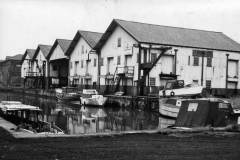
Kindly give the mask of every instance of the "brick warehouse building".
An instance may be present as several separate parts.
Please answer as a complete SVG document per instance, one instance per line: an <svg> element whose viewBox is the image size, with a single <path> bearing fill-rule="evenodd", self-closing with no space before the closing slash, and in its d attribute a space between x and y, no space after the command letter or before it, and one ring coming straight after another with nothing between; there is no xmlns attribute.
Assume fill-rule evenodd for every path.
<svg viewBox="0 0 240 160"><path fill-rule="evenodd" d="M0 62L0 86L5 87L14 87L21 86L21 65L22 55L20 54L13 56L7 56L5 60Z"/></svg>

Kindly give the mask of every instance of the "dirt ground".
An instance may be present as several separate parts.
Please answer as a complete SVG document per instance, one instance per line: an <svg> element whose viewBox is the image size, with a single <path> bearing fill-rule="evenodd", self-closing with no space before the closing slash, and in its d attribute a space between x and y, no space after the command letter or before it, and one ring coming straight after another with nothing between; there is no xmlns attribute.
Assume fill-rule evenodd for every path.
<svg viewBox="0 0 240 160"><path fill-rule="evenodd" d="M9 135L6 131L0 128L0 159L31 160L39 159L44 160L48 159L57 160L64 160L62 159L70 160L77 159L82 160L94 159L125 160L142 159L146 160L159 159L163 160L166 159L172 160L193 159L205 160L210 159L214 159L218 160L225 159L231 160L236 159L240 159L240 134L227 134L223 136L222 134L214 135L207 134L184 136L171 136L156 134L139 134L108 137L90 137L68 138L50 138L28 139L15 139Z"/></svg>

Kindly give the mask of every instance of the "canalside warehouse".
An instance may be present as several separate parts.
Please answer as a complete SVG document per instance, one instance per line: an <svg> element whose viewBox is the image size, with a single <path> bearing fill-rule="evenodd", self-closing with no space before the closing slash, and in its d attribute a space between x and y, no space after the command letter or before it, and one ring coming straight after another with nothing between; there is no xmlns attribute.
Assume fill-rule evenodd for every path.
<svg viewBox="0 0 240 160"><path fill-rule="evenodd" d="M32 72L33 58L34 54L36 50L34 49L26 49L26 50L22 58L21 65L21 78L24 79L27 75L28 73Z"/></svg>
<svg viewBox="0 0 240 160"><path fill-rule="evenodd" d="M54 43L47 56L48 68L48 84L47 86L51 88L62 87L66 86L68 85L68 81L69 63L69 56L66 55L66 52L71 42L71 40L63 39L56 39Z"/></svg>
<svg viewBox="0 0 240 160"><path fill-rule="evenodd" d="M222 95L228 92L236 91L240 89L239 76L240 44L220 32L207 31L150 24L114 19L94 48L97 52L99 56L98 84L106 91L110 93L121 90L128 94L135 95L140 95L152 93L157 93L158 90L165 85L166 81L174 79L183 80L187 83L195 83L203 86L211 90L212 94L217 95Z"/></svg>
<svg viewBox="0 0 240 160"><path fill-rule="evenodd" d="M69 63L69 84L75 86L79 87L79 89L86 88L96 88L97 81L98 77L98 56L94 50L93 49L93 48L102 36L102 33L87 31L78 30L76 34L73 39L73 40L68 49L66 54L68 55L70 59Z"/></svg>
<svg viewBox="0 0 240 160"><path fill-rule="evenodd" d="M24 87L33 88L39 88L41 89L46 87L46 83L48 75L47 73L48 67L47 59L46 58L52 46L39 44L31 60L31 62L30 69L27 71L25 76L24 77Z"/></svg>

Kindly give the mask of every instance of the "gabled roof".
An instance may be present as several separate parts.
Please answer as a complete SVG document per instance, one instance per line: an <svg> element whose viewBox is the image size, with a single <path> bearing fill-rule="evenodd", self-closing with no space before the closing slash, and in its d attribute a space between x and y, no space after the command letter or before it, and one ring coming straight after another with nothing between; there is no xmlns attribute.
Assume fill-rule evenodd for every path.
<svg viewBox="0 0 240 160"><path fill-rule="evenodd" d="M73 40L61 39L56 39L53 45L50 50L48 55L47 58L48 60L50 58L54 50L57 46L58 44L60 46L66 56L66 52L69 46L72 41Z"/></svg>
<svg viewBox="0 0 240 160"><path fill-rule="evenodd" d="M103 34L103 33L96 32L86 31L78 30L75 36L74 37L74 38L69 47L67 50L66 55L69 55L67 56L71 55L71 54L78 42L81 37L88 43L91 48L94 48L97 43L100 39Z"/></svg>
<svg viewBox="0 0 240 160"><path fill-rule="evenodd" d="M24 61L27 55L31 58L29 59L32 59L34 55L36 50L34 49L26 49L26 50L23 56L22 57L22 63Z"/></svg>
<svg viewBox="0 0 240 160"><path fill-rule="evenodd" d="M117 26L120 26L124 30L138 42L141 43L157 44L173 46L187 47L196 48L210 49L228 51L235 51L240 52L240 44L239 44L224 34L220 32L208 31L193 29L165 26L136 22L114 19L109 26L104 34L95 47L95 49L101 49L110 36Z"/></svg>
<svg viewBox="0 0 240 160"><path fill-rule="evenodd" d="M22 60L22 56L24 55L21 54L16 54L18 55L10 56L6 56L6 60L16 60L21 61Z"/></svg>
<svg viewBox="0 0 240 160"><path fill-rule="evenodd" d="M45 45L39 44L34 54L33 59L35 59L37 55L37 54L39 51L40 50L41 50L45 58L47 57L52 46L50 45Z"/></svg>

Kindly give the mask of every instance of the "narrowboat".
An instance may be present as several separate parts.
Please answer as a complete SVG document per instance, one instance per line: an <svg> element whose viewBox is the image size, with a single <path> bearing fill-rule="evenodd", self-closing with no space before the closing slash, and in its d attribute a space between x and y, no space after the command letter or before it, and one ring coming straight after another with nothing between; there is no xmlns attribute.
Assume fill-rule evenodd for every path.
<svg viewBox="0 0 240 160"><path fill-rule="evenodd" d="M28 105L22 104L21 102L17 101L1 101L0 104L0 116L4 118L5 120L9 121L17 126L16 130L23 130L29 133L42 134L64 134L64 133L59 127L54 124L48 122L42 121L42 111L39 107Z"/></svg>

